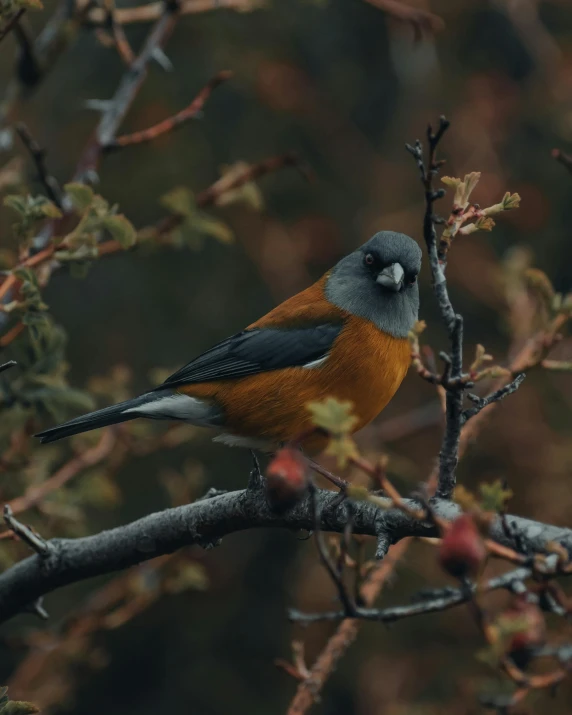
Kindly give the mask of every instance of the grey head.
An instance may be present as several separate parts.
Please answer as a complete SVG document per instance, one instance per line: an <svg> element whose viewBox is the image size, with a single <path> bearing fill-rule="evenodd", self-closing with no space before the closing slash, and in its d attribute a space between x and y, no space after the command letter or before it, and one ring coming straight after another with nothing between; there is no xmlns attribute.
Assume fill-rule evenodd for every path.
<svg viewBox="0 0 572 715"><path fill-rule="evenodd" d="M417 278L421 265L422 252L417 243L405 234L388 231L382 231L377 233L364 245L338 262L331 272L326 284L325 291L327 299L338 307L350 313L371 321L381 330L397 338L405 338L418 318L419 298Z"/></svg>

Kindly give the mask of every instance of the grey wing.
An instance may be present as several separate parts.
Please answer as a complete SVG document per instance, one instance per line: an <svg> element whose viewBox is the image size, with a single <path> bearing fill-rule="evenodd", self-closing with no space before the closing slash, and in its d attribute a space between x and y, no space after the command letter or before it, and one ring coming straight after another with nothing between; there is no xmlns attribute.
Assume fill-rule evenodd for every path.
<svg viewBox="0 0 572 715"><path fill-rule="evenodd" d="M158 389L169 388L201 382L238 378L278 369L307 365L325 358L342 329L343 322L319 324L301 328L256 328L243 331L216 345L170 376Z"/></svg>

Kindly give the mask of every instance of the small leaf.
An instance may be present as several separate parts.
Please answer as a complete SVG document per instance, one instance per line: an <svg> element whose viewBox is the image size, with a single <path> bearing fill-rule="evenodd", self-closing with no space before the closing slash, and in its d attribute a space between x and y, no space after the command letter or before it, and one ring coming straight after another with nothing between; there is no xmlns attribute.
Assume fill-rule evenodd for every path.
<svg viewBox="0 0 572 715"><path fill-rule="evenodd" d="M450 187L455 189L455 193L453 201L453 207L464 209L468 206L470 196L481 177L481 172L472 172L465 175L463 180L457 178L445 176L441 178L442 183Z"/></svg>
<svg viewBox="0 0 572 715"><path fill-rule="evenodd" d="M7 693L8 689L5 685L0 690L0 715L31 715L39 712L39 708L35 705L31 703L23 701L11 701Z"/></svg>
<svg viewBox="0 0 572 715"><path fill-rule="evenodd" d="M519 207L521 198L518 193L512 194L508 191L504 196L502 201L503 209L506 210L511 210Z"/></svg>
<svg viewBox="0 0 572 715"><path fill-rule="evenodd" d="M0 711L0 715L31 715L34 713L39 713L40 711L38 707L32 703L24 701L9 701Z"/></svg>
<svg viewBox="0 0 572 715"><path fill-rule="evenodd" d="M201 213L194 216L190 222L190 226L197 232L214 238L223 243L232 243L234 239L234 234L227 224L206 214Z"/></svg>
<svg viewBox="0 0 572 715"><path fill-rule="evenodd" d="M127 249L133 246L136 242L137 238L137 233L131 223L124 215L121 214L117 215L110 215L104 218L103 225L115 240L120 244L122 248Z"/></svg>
<svg viewBox="0 0 572 715"><path fill-rule="evenodd" d="M320 402L309 402L306 406L312 416L312 421L315 426L323 429L331 434L338 435L342 435L350 433L358 421L357 417L352 415L353 403L349 401L341 401L329 396L328 398Z"/></svg>
<svg viewBox="0 0 572 715"><path fill-rule="evenodd" d="M85 211L92 203L94 198L94 193L92 188L85 184L77 182L65 184L64 188L74 208L81 212Z"/></svg>
<svg viewBox="0 0 572 715"><path fill-rule="evenodd" d="M332 456L336 459L339 467L342 468L346 467L349 462L359 456L359 452L353 439L347 435L336 435L332 436L328 445L325 450L325 454Z"/></svg>
<svg viewBox="0 0 572 715"><path fill-rule="evenodd" d="M507 502L512 498L513 494L512 490L504 488L501 480L497 480L491 484L484 483L479 485L479 490L481 497L481 508L486 511L502 512Z"/></svg>
<svg viewBox="0 0 572 715"><path fill-rule="evenodd" d="M186 187L182 186L173 189L160 198L160 203L166 208L173 213L190 218L196 211L196 205L194 195L192 191Z"/></svg>
<svg viewBox="0 0 572 715"><path fill-rule="evenodd" d="M26 213L26 197L21 195L15 194L11 194L4 197L3 202L4 206L12 209L18 213L23 217Z"/></svg>
<svg viewBox="0 0 572 715"><path fill-rule="evenodd" d="M524 278L528 287L536 296L545 307L550 310L555 296L555 292L551 282L547 275L539 269L529 268L524 273Z"/></svg>

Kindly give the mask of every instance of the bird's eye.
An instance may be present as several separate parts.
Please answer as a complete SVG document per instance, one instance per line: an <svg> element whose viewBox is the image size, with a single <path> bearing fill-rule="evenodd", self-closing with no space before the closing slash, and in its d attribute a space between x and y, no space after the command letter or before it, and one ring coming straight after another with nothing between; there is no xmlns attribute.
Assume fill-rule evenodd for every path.
<svg viewBox="0 0 572 715"><path fill-rule="evenodd" d="M414 274L410 276L408 282L412 285L416 283L417 281L417 276L418 275Z"/></svg>
<svg viewBox="0 0 572 715"><path fill-rule="evenodd" d="M373 255L369 253L365 255L365 263L368 265L373 265L375 260Z"/></svg>

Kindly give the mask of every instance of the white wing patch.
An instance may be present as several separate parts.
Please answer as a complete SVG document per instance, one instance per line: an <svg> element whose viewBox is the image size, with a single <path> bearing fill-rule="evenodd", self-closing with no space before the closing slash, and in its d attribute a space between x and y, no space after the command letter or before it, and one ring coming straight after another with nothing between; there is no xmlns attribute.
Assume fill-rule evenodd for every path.
<svg viewBox="0 0 572 715"><path fill-rule="evenodd" d="M253 450L258 450L271 453L277 447L270 442L265 440L235 435L228 433L223 433L213 438L213 442L225 444L227 446L245 448Z"/></svg>
<svg viewBox="0 0 572 715"><path fill-rule="evenodd" d="M323 357L305 364L301 367L310 369L319 367L320 366L328 359L328 355L327 355Z"/></svg>
<svg viewBox="0 0 572 715"><path fill-rule="evenodd" d="M160 396L146 403L125 410L123 414L132 413L144 417L155 419L169 419L185 421L200 426L213 426L216 422L218 411L212 404L207 401L179 393L174 393L166 396Z"/></svg>

